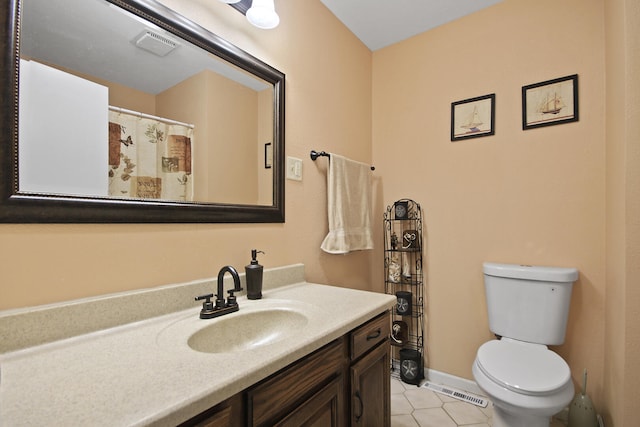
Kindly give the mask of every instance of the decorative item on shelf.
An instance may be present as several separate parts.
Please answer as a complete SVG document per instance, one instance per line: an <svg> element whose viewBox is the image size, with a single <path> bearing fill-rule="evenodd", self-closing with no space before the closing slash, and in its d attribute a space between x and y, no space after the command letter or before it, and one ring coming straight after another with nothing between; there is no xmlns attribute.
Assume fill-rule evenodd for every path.
<svg viewBox="0 0 640 427"><path fill-rule="evenodd" d="M406 282L410 282L412 276L408 257L403 257L402 277Z"/></svg>
<svg viewBox="0 0 640 427"><path fill-rule="evenodd" d="M393 283L400 283L401 273L400 265L399 264L395 258L392 258L389 264L388 269L389 275L388 280Z"/></svg>
<svg viewBox="0 0 640 427"><path fill-rule="evenodd" d="M391 333L392 343L398 345L404 345L407 340L408 336L408 327L407 323L403 321L397 320L393 321Z"/></svg>
<svg viewBox="0 0 640 427"><path fill-rule="evenodd" d="M415 385L419 385L421 380L424 378L424 369L422 361L422 356L420 352L414 349L402 349L400 352L400 375L403 382Z"/></svg>
<svg viewBox="0 0 640 427"><path fill-rule="evenodd" d="M407 230L403 232L403 236L402 249L409 250L415 250L419 249L419 244L418 235L416 230Z"/></svg>
<svg viewBox="0 0 640 427"><path fill-rule="evenodd" d="M408 219L409 210L408 201L397 201L394 205L395 215L395 219Z"/></svg>
<svg viewBox="0 0 640 427"><path fill-rule="evenodd" d="M393 232L390 239L390 242L392 250L397 250L398 244L398 238L396 233L394 232Z"/></svg>
<svg viewBox="0 0 640 427"><path fill-rule="evenodd" d="M397 303L396 310L397 314L405 316L411 315L412 311L412 293L408 291L396 291Z"/></svg>

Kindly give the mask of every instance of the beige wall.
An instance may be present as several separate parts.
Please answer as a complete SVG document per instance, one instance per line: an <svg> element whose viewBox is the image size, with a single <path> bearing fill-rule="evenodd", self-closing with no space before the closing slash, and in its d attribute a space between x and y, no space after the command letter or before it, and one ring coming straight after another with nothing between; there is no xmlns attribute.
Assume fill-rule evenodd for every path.
<svg viewBox="0 0 640 427"><path fill-rule="evenodd" d="M256 204L258 200L258 191L257 182L258 168L256 152L256 141L258 137L258 93L238 83L230 80L216 73L208 72L207 77L208 100L207 105L207 119L209 123L209 133L211 141L216 141L215 148L209 151L208 165L215 165L209 169L210 181L210 200L221 200L244 204Z"/></svg>
<svg viewBox="0 0 640 427"><path fill-rule="evenodd" d="M250 261L250 249L257 248L267 252L260 259L265 268L301 262L305 264L308 280L363 289L372 287L369 271L371 253L364 252L343 256L322 254L319 247L327 231L325 172L326 158L314 163L308 158L311 148L333 151L367 162L371 160L371 53L320 2L290 1L277 6L283 23L276 29L269 31L260 30L248 24L245 17L227 5L212 0L164 0L165 4L282 71L286 74L286 153L304 160L304 181L286 181L286 224L225 224L106 225L0 225L0 258L2 262L2 279L0 283L0 309L27 306L132 289L149 287L215 276L222 265L231 264L241 269Z"/></svg>
<svg viewBox="0 0 640 427"><path fill-rule="evenodd" d="M640 31L637 24L640 20L640 4L633 0L606 1L605 15L606 29L606 82L607 96L606 100L607 116L606 136L607 142L607 219L606 223L607 239L606 279L607 285L606 296L604 382L603 416L607 425L632 426L637 424L637 403L634 397L640 395L640 365L637 358L640 351L640 248L640 147L637 140L640 129Z"/></svg>
<svg viewBox="0 0 640 427"><path fill-rule="evenodd" d="M424 213L426 271L428 366L433 369L472 379L471 368L478 346L491 337L487 321L482 272L482 261L577 267L581 276L574 288L566 343L556 349L569 363L576 381L586 367L590 374L589 391L596 402L602 403L604 343L605 275L605 191L604 26L602 1L506 1L373 54L373 157L379 175L384 177L382 196L386 202L407 196L421 203ZM580 122L522 131L521 86L576 73L579 77ZM450 105L454 101L496 93L495 135L452 143L450 139ZM381 280L381 254L375 258L375 280Z"/></svg>

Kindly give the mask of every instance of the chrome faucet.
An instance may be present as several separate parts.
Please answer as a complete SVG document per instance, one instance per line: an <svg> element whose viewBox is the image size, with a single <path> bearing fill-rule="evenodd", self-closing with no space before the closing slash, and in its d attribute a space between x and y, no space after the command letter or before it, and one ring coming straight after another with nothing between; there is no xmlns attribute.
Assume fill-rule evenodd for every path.
<svg viewBox="0 0 640 427"><path fill-rule="evenodd" d="M242 290L239 275L237 271L234 267L228 265L221 268L218 275L217 288L217 293L215 302L215 306L210 300L214 295L210 294L199 296L194 299L197 301L205 299L200 315L200 319L208 319L217 317L240 310L234 293ZM234 288L227 291L229 295L225 302L224 293L224 277L227 272L231 274L234 282Z"/></svg>

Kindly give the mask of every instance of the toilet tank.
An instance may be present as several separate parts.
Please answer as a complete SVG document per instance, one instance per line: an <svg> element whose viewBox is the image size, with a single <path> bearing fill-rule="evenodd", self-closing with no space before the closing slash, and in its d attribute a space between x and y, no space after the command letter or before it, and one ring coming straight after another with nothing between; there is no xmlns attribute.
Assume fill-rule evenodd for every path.
<svg viewBox="0 0 640 427"><path fill-rule="evenodd" d="M564 342L573 282L578 278L578 269L566 268L488 263L483 263L485 289L490 330L500 336L533 343L548 345L558 345Z"/></svg>

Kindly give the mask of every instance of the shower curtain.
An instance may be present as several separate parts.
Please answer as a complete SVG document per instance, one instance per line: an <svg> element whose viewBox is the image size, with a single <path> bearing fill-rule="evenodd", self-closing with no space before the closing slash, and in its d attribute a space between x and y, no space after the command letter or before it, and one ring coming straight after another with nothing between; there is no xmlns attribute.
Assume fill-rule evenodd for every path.
<svg viewBox="0 0 640 427"><path fill-rule="evenodd" d="M171 124L138 115L123 112L109 111L109 195L117 197L170 200L175 201L193 201L192 154L193 128L179 124Z"/></svg>

